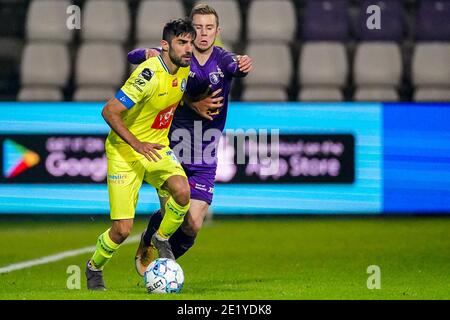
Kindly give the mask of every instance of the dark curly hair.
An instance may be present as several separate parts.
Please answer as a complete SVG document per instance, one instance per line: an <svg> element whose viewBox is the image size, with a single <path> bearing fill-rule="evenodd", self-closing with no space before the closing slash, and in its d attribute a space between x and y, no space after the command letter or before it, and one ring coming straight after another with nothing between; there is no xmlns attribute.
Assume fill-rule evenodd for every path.
<svg viewBox="0 0 450 320"><path fill-rule="evenodd" d="M163 35L162 39L170 43L171 40L175 37L177 37L183 34L187 34L191 35L192 39L195 39L196 35L196 32L192 24L192 20L190 18L186 17L187 18L182 18L174 20L172 20L165 25L163 31Z"/></svg>

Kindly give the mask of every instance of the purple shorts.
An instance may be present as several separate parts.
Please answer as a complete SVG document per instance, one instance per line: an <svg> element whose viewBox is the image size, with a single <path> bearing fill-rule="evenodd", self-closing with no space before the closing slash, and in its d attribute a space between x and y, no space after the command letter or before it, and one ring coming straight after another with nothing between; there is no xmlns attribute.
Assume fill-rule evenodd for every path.
<svg viewBox="0 0 450 320"><path fill-rule="evenodd" d="M211 205L213 196L214 188L214 183L216 172L216 167L207 167L200 165L182 165L188 178L189 186L190 184L191 199L201 200Z"/></svg>

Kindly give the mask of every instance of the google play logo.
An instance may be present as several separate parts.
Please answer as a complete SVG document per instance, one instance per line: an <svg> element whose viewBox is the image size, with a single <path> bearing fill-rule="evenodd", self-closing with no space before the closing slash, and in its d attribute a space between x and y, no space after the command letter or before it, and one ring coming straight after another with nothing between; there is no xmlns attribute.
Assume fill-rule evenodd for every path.
<svg viewBox="0 0 450 320"><path fill-rule="evenodd" d="M40 158L38 154L13 141L14 140L6 139L3 144L3 173L4 177L9 178L15 177L24 171L38 164L40 160Z"/></svg>

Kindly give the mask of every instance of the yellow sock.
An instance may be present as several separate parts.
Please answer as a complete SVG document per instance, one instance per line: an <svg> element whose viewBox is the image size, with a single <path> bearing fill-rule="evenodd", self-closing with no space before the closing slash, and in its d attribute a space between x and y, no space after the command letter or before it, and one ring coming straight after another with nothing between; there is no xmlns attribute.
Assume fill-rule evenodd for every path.
<svg viewBox="0 0 450 320"><path fill-rule="evenodd" d="M168 239L179 228L183 221L185 216L189 209L190 203L185 206L179 205L171 196L165 204L165 213L163 219L157 232L161 237Z"/></svg>
<svg viewBox="0 0 450 320"><path fill-rule="evenodd" d="M104 266L109 260L117 249L118 249L120 245L113 242L109 236L109 229L99 236L97 242L96 247L97 247L90 261L92 266L97 269L102 270Z"/></svg>

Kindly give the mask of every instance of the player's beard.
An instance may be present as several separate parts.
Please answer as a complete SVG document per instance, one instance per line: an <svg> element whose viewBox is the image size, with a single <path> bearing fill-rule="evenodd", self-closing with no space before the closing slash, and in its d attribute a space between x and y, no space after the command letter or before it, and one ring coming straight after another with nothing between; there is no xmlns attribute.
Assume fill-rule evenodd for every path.
<svg viewBox="0 0 450 320"><path fill-rule="evenodd" d="M187 62L183 62L182 60L182 56L176 56L172 48L169 48L169 58L171 59L172 63L179 67L186 67L190 65L190 58ZM192 54L189 56L192 57Z"/></svg>

